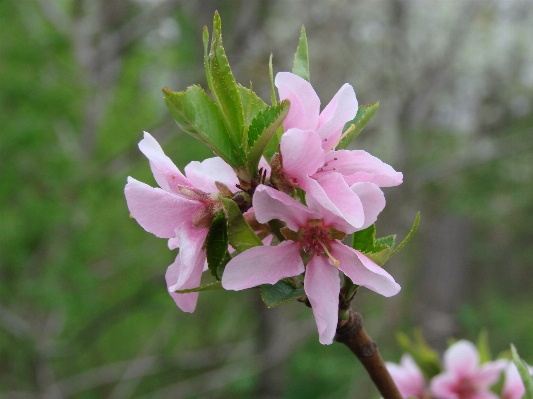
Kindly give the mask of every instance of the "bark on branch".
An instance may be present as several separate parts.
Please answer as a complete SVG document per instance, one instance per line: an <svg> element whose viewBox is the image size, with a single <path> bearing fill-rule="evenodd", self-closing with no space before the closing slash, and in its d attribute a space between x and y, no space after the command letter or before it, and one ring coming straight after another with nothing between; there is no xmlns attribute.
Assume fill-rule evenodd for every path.
<svg viewBox="0 0 533 399"><path fill-rule="evenodd" d="M339 320L336 333L335 340L346 345L357 357L361 362L365 368L384 399L403 399L390 375L380 354L377 345L366 332L362 325L362 318L360 314L353 312L350 308L348 320Z"/></svg>

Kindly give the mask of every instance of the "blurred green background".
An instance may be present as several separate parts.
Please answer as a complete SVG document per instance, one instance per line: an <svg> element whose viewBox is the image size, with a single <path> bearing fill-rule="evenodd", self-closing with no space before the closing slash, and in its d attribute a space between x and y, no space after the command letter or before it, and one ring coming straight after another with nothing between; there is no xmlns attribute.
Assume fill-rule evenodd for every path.
<svg viewBox="0 0 533 399"><path fill-rule="evenodd" d="M353 304L387 360L398 361L400 353L394 333L420 327L429 343L442 351L448 337L474 339L485 328L494 356L515 342L523 358L533 363L533 300L531 292L533 247L533 5L531 1L315 0L1 0L0 7L0 397L9 398L375 398L379 396L353 355L343 345L320 346L311 312L299 302L267 310L255 292L202 292L195 314L182 314L167 294L163 275L176 254L130 219L122 191L128 175L155 186L147 161L137 149L143 129L153 134L180 169L190 161L211 156L210 152L178 129L163 103L161 89L165 85L177 91L197 82L205 87L200 34L218 8L222 18L224 42L236 79L269 99L267 61L273 51L275 71L290 70L302 23L306 25L311 57L311 81L325 105L345 81L353 84L360 104L381 100L380 110L352 146L367 150L404 173L404 185L386 190L388 204L378 223L378 235L396 234L403 239L419 209L422 215L420 228L412 242L385 266L404 288L395 298L386 299L362 289Z"/></svg>

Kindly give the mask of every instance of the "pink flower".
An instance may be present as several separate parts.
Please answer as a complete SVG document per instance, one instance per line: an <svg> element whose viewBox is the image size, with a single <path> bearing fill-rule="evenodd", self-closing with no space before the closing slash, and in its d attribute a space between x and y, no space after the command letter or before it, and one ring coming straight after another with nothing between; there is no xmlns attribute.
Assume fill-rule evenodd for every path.
<svg viewBox="0 0 533 399"><path fill-rule="evenodd" d="M260 184L256 189L253 200L253 205L257 221L263 224L275 218L284 221L287 227L281 230L287 239L276 246L262 246L254 247L238 255L227 264L221 283L225 289L240 290L264 284L273 284L284 278L295 276L305 273L304 288L312 307L319 333L319 339L322 344L331 344L335 334L338 318L338 311L340 284L339 269L356 284L366 287L384 296L392 296L399 292L400 287L389 274L361 253L343 244L340 240L348 233L352 233L355 229L343 219L322 208L318 203L311 198L307 207L282 192ZM377 215L371 209L366 216L369 221L376 219ZM310 260L305 266L301 253L306 253Z"/></svg>
<svg viewBox="0 0 533 399"><path fill-rule="evenodd" d="M431 391L436 399L498 399L497 395L490 391L490 386L497 381L506 364L506 361L499 361L489 362L479 365L479 355L475 346L470 342L465 340L461 340L448 348L444 355L444 363L445 371L432 379L431 386Z"/></svg>
<svg viewBox="0 0 533 399"><path fill-rule="evenodd" d="M413 359L409 354L404 354L402 357L399 365L393 363L387 362L386 366L392 378L399 390L403 398L413 397L420 399L426 398L424 378L421 371Z"/></svg>
<svg viewBox="0 0 533 399"><path fill-rule="evenodd" d="M517 368L515 364L511 360L505 370L505 378L503 387L502 392L502 399L521 399L525 391L524 385ZM533 372L533 368L529 368L531 374Z"/></svg>
<svg viewBox="0 0 533 399"><path fill-rule="evenodd" d="M199 162L193 161L185 167L186 177L164 153L161 147L149 133L145 132L144 137L139 144L139 148L148 159L154 177L160 188L151 187L129 176L125 190L125 194L129 210L138 223L147 231L161 238L169 238L169 249L180 248L177 258L167 269L166 279L169 292L179 308L186 312L193 312L197 304L198 293L177 294L173 291L193 288L199 286L206 258L203 246L212 218L221 210L216 182L222 183L233 192L238 181L231 167L219 158L212 158Z"/></svg>
<svg viewBox="0 0 533 399"><path fill-rule="evenodd" d="M343 218L354 227L359 228L364 224L362 204L360 198L351 188L353 184L362 182L375 184L377 188L402 184L403 176L388 165L364 151L333 150L341 137L342 130L345 124L356 116L358 104L353 89L348 83L343 86L320 114L320 100L309 82L293 74L286 72L279 72L276 77L275 83L278 88L281 99L290 99L291 106L284 122L284 132L280 144L280 154L284 177L292 187L299 187L332 213Z"/></svg>

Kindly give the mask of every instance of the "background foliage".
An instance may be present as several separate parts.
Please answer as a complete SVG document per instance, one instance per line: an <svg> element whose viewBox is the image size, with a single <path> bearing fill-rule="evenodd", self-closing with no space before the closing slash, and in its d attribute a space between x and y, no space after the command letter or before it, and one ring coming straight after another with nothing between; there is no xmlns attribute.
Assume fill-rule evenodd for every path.
<svg viewBox="0 0 533 399"><path fill-rule="evenodd" d="M514 341L524 359L533 362L531 285L533 249L533 138L533 3L526 0L458 1L388 0L384 1L306 0L177 1L169 0L5 0L0 2L0 199L0 396L8 398L193 398L197 397L374 398L378 396L356 359L342 345L320 346L310 311L296 303L267 311L256 292L202 292L196 313L181 314L165 291L164 272L175 256L164 242L144 232L128 215L122 190L128 175L154 184L148 165L136 147L144 129L152 133L180 168L190 161L211 156L209 150L177 128L163 103L162 86L178 91L198 82L205 88L202 63L201 31L218 8L223 20L225 48L237 80L246 85L250 80L266 100L269 96L267 57L273 51L275 71L290 70L302 23L309 38L311 79L325 105L344 82L353 84L361 105L381 100L379 112L352 145L368 150L404 173L404 186L387 190L388 205L378 224L378 235L407 234L417 209L423 214L416 238L386 266L404 288L398 296L388 300L361 289L353 305L364 315L366 327L389 361L400 357L394 331L410 332L419 325L429 343L443 350L448 335L475 340L481 329L487 329L494 356Z"/></svg>

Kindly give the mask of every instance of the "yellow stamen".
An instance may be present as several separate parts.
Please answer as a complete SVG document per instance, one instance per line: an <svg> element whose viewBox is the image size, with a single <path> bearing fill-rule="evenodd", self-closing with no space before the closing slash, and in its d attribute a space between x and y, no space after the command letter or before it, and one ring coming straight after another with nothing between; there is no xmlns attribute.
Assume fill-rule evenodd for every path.
<svg viewBox="0 0 533 399"><path fill-rule="evenodd" d="M323 248L328 257L333 261L334 266L338 267L340 263L340 261L334 258L328 250L324 243L323 243L319 240L316 241L323 247Z"/></svg>
<svg viewBox="0 0 533 399"><path fill-rule="evenodd" d="M333 149L339 144L341 140L354 130L355 130L355 126L353 123L339 138L326 152L327 152Z"/></svg>

